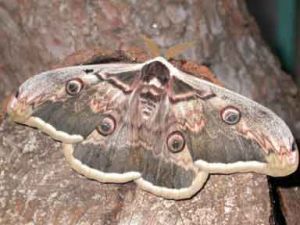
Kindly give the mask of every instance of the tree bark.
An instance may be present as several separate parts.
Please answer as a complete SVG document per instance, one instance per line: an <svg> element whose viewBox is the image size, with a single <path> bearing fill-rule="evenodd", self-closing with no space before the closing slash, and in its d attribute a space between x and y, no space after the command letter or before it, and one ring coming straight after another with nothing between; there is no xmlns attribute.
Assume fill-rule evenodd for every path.
<svg viewBox="0 0 300 225"><path fill-rule="evenodd" d="M289 77L281 71L279 63L259 36L259 32L253 19L248 13L244 2L235 0L218 0L160 1L156 0L140 1L83 1L75 0L57 1L35 0L27 1L1 0L0 5L0 53L1 57L0 70L0 99L9 94L23 81L34 74L50 69L68 55L83 49L91 49L101 45L116 49L134 45L143 47L142 34L152 38L163 48L187 41L195 41L196 45L184 53L182 58L189 59L208 66L227 87L251 98L269 107L287 121L296 137L300 140L300 96L297 88ZM256 174L212 175L203 189L193 199L181 201L166 200L140 190L133 184L102 184L85 178L72 171L65 162L59 144L35 130L4 121L0 129L0 224L228 224L269 224L272 213L266 176Z"/></svg>

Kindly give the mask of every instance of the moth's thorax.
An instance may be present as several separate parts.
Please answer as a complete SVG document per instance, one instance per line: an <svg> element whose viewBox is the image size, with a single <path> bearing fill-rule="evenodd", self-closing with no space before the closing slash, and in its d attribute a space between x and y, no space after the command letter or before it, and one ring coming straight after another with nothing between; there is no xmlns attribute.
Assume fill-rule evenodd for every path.
<svg viewBox="0 0 300 225"><path fill-rule="evenodd" d="M156 117L158 112L157 111L161 102L165 99L166 95L166 87L170 80L170 74L169 70L165 65L158 61L154 61L154 62L147 64L142 68L140 78L140 82L139 80L140 85L135 94L137 95L138 99L138 111L141 115L141 118L145 120L153 120L153 117Z"/></svg>
<svg viewBox="0 0 300 225"><path fill-rule="evenodd" d="M141 79L145 82L149 84L152 84L156 86L161 87L165 86L169 81L170 79L170 71L168 67L166 65L159 61L154 61L144 66L143 67L141 71Z"/></svg>

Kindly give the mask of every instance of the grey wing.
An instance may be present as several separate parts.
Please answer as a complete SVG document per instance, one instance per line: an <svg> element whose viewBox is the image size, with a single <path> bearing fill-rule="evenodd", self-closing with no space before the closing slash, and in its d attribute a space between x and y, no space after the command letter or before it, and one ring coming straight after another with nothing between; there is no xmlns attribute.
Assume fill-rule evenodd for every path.
<svg viewBox="0 0 300 225"><path fill-rule="evenodd" d="M204 125L200 131L188 131L188 145L196 165L200 168L210 173L258 172L274 176L285 176L295 171L298 164L298 152L295 146L294 138L286 124L276 115L272 111L261 105L245 97L231 91L195 77L178 71L175 76L195 89L210 89L213 94L210 98L198 100L198 104L203 105L202 116L203 114ZM238 115L238 120L234 121Z"/></svg>

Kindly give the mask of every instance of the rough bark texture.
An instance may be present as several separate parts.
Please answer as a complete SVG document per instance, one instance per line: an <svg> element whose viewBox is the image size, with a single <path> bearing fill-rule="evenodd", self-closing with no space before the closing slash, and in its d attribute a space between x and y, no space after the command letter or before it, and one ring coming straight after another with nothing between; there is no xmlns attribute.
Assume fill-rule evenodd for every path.
<svg viewBox="0 0 300 225"><path fill-rule="evenodd" d="M254 21L248 14L243 1L231 0L218 0L160 1L156 0L140 1L78 1L29 1L1 0L0 5L0 99L11 92L23 81L34 74L51 68L66 56L81 49L94 48L100 45L115 49L129 45L142 46L141 34L151 37L161 46L165 48L186 41L195 40L196 45L185 53L183 58L206 64L227 87L254 99L271 108L287 121L296 136L300 141L300 96L296 87L288 76L281 71L278 63L261 39ZM271 209L266 176L251 174L240 174L224 176L212 175L203 190L191 200L179 201L165 200L140 190L132 183L123 185L103 184L89 180L72 171L65 162L58 143L35 130L10 123L5 120L0 129L0 224L234 224L270 224ZM291 210L291 201L299 190L291 192L283 188L281 192L285 202L285 209ZM293 213L289 212L284 214L288 217Z"/></svg>

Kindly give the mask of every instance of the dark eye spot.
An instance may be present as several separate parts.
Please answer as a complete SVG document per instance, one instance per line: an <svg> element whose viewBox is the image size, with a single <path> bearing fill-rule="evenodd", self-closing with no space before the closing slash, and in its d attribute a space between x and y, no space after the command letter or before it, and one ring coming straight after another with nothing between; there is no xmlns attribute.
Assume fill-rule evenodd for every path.
<svg viewBox="0 0 300 225"><path fill-rule="evenodd" d="M112 134L115 129L116 124L114 118L113 118L110 116L106 116L106 118L105 116L97 127L97 130L101 135L106 136Z"/></svg>
<svg viewBox="0 0 300 225"><path fill-rule="evenodd" d="M91 73L95 72L94 71L93 69L85 69L84 72L88 74Z"/></svg>
<svg viewBox="0 0 300 225"><path fill-rule="evenodd" d="M67 81L66 86L66 91L69 95L74 96L78 94L82 90L83 86L83 81L81 79L77 78L75 79L74 79Z"/></svg>
<svg viewBox="0 0 300 225"><path fill-rule="evenodd" d="M295 141L292 143L291 150L292 151L296 151L297 149L297 145Z"/></svg>
<svg viewBox="0 0 300 225"><path fill-rule="evenodd" d="M175 131L168 136L167 141L167 146L170 152L176 153L182 151L185 145L185 141L184 137L181 132L177 131Z"/></svg>
<svg viewBox="0 0 300 225"><path fill-rule="evenodd" d="M230 125L232 125L237 124L240 120L241 116L241 112L236 108L232 106L227 106L229 107L225 107L221 112L221 117L224 122Z"/></svg>
<svg viewBox="0 0 300 225"><path fill-rule="evenodd" d="M18 98L19 96L19 89L18 89L15 94L15 98Z"/></svg>

